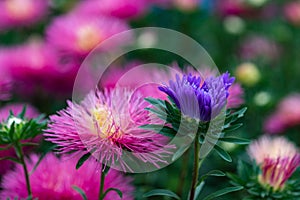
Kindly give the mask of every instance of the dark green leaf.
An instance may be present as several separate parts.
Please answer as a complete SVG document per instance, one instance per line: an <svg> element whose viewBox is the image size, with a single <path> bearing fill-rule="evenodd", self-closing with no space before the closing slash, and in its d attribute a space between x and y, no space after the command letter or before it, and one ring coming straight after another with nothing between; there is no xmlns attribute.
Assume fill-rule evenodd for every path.
<svg viewBox="0 0 300 200"><path fill-rule="evenodd" d="M146 197L157 196L166 196L174 198L178 200L180 200L180 197L178 195L171 191L163 189L157 189L150 191L143 195L143 197L148 198Z"/></svg>
<svg viewBox="0 0 300 200"><path fill-rule="evenodd" d="M231 162L232 162L232 159L228 153L223 149L217 145L215 145L214 148L220 157L226 161Z"/></svg>
<svg viewBox="0 0 300 200"><path fill-rule="evenodd" d="M219 170L213 170L205 174L200 177L199 182L200 183L205 180L208 176L225 176L227 175L223 172Z"/></svg>
<svg viewBox="0 0 300 200"><path fill-rule="evenodd" d="M3 160L9 160L16 163L21 164L22 164L17 158L9 157L2 157L1 156L0 161Z"/></svg>
<svg viewBox="0 0 300 200"><path fill-rule="evenodd" d="M88 160L88 159L91 155L91 153L89 152L85 154L78 160L78 161L76 165L76 169L79 169L84 163L84 162Z"/></svg>
<svg viewBox="0 0 300 200"><path fill-rule="evenodd" d="M105 198L105 197L109 192L113 191L117 193L120 197L122 200L123 195L122 191L118 190L120 189L114 188L111 188L107 189L103 195L103 198Z"/></svg>
<svg viewBox="0 0 300 200"><path fill-rule="evenodd" d="M219 138L220 141L231 143L243 145L246 145L250 143L251 141L247 139L240 138L234 137L226 137L224 138Z"/></svg>
<svg viewBox="0 0 300 200"><path fill-rule="evenodd" d="M80 188L74 185L71 187L80 194L83 199L84 200L88 200L86 195L84 191Z"/></svg>
<svg viewBox="0 0 300 200"><path fill-rule="evenodd" d="M19 118L24 119L27 107L28 106L24 105L22 110L20 114L18 114L18 116Z"/></svg>
<svg viewBox="0 0 300 200"><path fill-rule="evenodd" d="M237 123L239 124L229 125L225 125L223 132L224 130L224 132L228 132L236 130L242 126L244 124L242 123Z"/></svg>
<svg viewBox="0 0 300 200"><path fill-rule="evenodd" d="M205 183L204 181L202 182L196 187L195 191L195 195L194 200L197 200L200 195L201 192Z"/></svg>
<svg viewBox="0 0 300 200"><path fill-rule="evenodd" d="M228 187L215 192L205 197L203 200L210 200L223 195L233 192L242 190L245 187L241 186L235 186L233 187Z"/></svg>

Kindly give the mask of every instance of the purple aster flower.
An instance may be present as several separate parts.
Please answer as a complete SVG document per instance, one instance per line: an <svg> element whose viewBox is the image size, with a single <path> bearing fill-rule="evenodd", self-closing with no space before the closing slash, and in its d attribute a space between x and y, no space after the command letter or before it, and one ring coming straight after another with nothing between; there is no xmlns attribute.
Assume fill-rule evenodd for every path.
<svg viewBox="0 0 300 200"><path fill-rule="evenodd" d="M160 86L159 89L170 97L183 114L193 118L199 119L202 121L208 121L216 117L225 106L227 98L229 94L228 90L230 86L231 86L235 79L232 76L231 78L229 73L225 73L218 77L211 77L202 82L201 78L198 76L194 76L191 74L185 75L181 78L176 74L176 81L170 80L169 82L169 86Z"/></svg>

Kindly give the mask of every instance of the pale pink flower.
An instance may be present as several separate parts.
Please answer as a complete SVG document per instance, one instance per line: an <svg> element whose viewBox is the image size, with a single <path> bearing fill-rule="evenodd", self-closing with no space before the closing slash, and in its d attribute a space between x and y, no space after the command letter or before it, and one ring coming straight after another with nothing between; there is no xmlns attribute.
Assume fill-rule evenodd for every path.
<svg viewBox="0 0 300 200"><path fill-rule="evenodd" d="M248 149L248 153L251 158L260 166L262 173L258 176L258 180L260 184L267 188L272 187L274 191L280 190L284 189L285 183L291 176L300 164L300 155L298 150L296 146L283 137L278 137L272 138L268 136L263 136L263 137L249 145Z"/></svg>
<svg viewBox="0 0 300 200"><path fill-rule="evenodd" d="M81 188L85 193L89 200L97 200L100 186L100 172L96 170L98 163L94 161L87 161L77 171L75 167L78 159L74 159L67 158L59 159L52 154L47 154L46 156L38 166L34 172L30 175L30 179L33 197L42 200L47 200L50 198L54 200L70 199L75 200L81 200L82 198L80 194L71 187L76 186ZM28 195L26 188L26 184L24 176L24 171L21 165L17 165L15 169L7 173L3 178L1 186L3 189L0 193L0 198L5 199L9 198L13 199L16 197L24 200ZM105 177L104 190L111 188L116 188L123 192L123 200L133 200L133 194L134 189L131 178L126 177L119 172L111 169ZM31 155L30 158L26 161L29 169L31 171L38 160L38 155ZM117 200L121 199L116 192L112 191L106 195L105 200Z"/></svg>

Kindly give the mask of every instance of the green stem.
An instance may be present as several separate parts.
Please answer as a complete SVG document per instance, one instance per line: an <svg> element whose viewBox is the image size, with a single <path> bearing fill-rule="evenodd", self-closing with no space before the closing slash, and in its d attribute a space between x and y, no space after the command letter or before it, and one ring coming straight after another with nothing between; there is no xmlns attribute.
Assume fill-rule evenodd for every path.
<svg viewBox="0 0 300 200"><path fill-rule="evenodd" d="M182 157L183 157L182 161L180 177L179 178L177 189L177 194L180 196L182 196L185 184L185 180L187 175L187 173L189 166L189 159L190 153L189 155L190 151L188 150L187 150Z"/></svg>
<svg viewBox="0 0 300 200"><path fill-rule="evenodd" d="M104 198L104 187L105 177L106 173L105 172L104 167L102 167L100 180L101 180L100 184L99 195L99 200L103 200Z"/></svg>
<svg viewBox="0 0 300 200"><path fill-rule="evenodd" d="M194 200L195 196L195 191L197 186L199 173L199 169L202 163L202 160L200 163L200 144L198 140L199 135L197 132L194 145L194 159L193 172L192 183L190 193L190 200Z"/></svg>
<svg viewBox="0 0 300 200"><path fill-rule="evenodd" d="M21 142L16 143L15 145L17 153L18 156L22 166L23 166L24 173L25 175L26 185L29 198L32 199L32 193L30 183L29 175L28 170L24 157L24 153L22 149L22 147L20 143Z"/></svg>

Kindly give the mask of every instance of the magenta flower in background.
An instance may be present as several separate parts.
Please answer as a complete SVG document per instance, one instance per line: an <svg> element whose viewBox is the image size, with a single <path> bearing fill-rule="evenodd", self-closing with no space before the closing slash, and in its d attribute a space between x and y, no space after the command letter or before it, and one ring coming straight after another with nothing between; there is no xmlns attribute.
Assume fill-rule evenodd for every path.
<svg viewBox="0 0 300 200"><path fill-rule="evenodd" d="M29 119L37 117L40 115L38 111L32 106L28 104L23 104L20 103L16 104L9 104L5 106L0 109L0 123L2 123L7 120L10 115L10 111L15 115L17 115L21 113L24 107L25 106L26 106L26 110L25 117ZM0 163L0 175L5 173L11 167L13 163L11 161L5 160L1 160ZM15 153L14 149L11 148L7 150L1 150L0 153L0 158L1 158L9 156L15 157Z"/></svg>
<svg viewBox="0 0 300 200"><path fill-rule="evenodd" d="M244 15L248 13L250 8L245 4L245 2L238 0L217 0L216 3L216 8L218 13L223 16L234 15Z"/></svg>
<svg viewBox="0 0 300 200"><path fill-rule="evenodd" d="M40 200L48 200L51 196L51 199L56 200L68 199L77 200L81 200L82 198L79 193L71 187L76 186L83 190L89 200L97 200L100 186L100 180L99 171L96 171L98 163L94 161L88 161L77 171L75 167L78 159L63 158L59 159L52 154L48 154L42 161L30 176L33 198L37 198ZM0 192L0 198L5 199L9 198L13 199L17 197L24 200L28 195L22 167L19 164L14 170L7 173L3 178L1 186L4 190ZM123 192L123 200L133 200L133 194L134 188L131 183L132 179L124 176L122 173L111 169L105 177L104 190L111 188L116 188ZM28 167L31 171L38 160L38 155L32 155L27 161ZM105 200L117 200L121 199L116 192L112 191L106 195Z"/></svg>
<svg viewBox="0 0 300 200"><path fill-rule="evenodd" d="M124 87L132 89L139 93L145 97L153 97L162 99L166 99L166 95L162 92L156 89L158 88L160 82L169 80L170 75L166 71L155 66L148 66L150 65L144 66L140 61L135 61L128 64L123 68L119 66L113 66L109 68L103 75L100 81L101 88L105 88L110 89L117 87ZM136 78L138 77L144 77L142 78ZM147 74L147 76L143 75Z"/></svg>
<svg viewBox="0 0 300 200"><path fill-rule="evenodd" d="M24 96L32 96L36 91L57 92L55 93L64 95L69 93L72 89L74 80L78 69L78 65L71 63L62 63L57 52L51 45L39 40L32 40L23 44L3 49L4 59L3 63L7 71L8 76L11 76L13 82L16 87L16 91Z"/></svg>
<svg viewBox="0 0 300 200"><path fill-rule="evenodd" d="M299 167L300 163L300 155L296 146L283 137L277 137L273 138L268 136L263 136L258 140L251 143L248 148L248 153L251 158L259 165L261 169L261 173L258 178L258 180L263 186L268 188L272 187L274 191L280 190L284 189L285 183L291 176L295 170Z"/></svg>
<svg viewBox="0 0 300 200"><path fill-rule="evenodd" d="M294 1L287 3L284 7L284 15L287 20L291 23L297 26L299 26L300 24L300 1Z"/></svg>
<svg viewBox="0 0 300 200"><path fill-rule="evenodd" d="M145 107L144 100L137 95L133 95L131 90L117 88L113 90L102 92L98 91L92 92L79 104L75 104L69 101L67 109L59 111L56 115L50 116L50 123L44 135L47 140L57 144L61 153L65 153L77 151L95 151L93 154L100 163L114 165L111 167L120 167L120 170L129 171L131 170L122 157L127 155L125 154L129 152L138 160L157 167L160 162L164 163L164 154L169 152L166 147L167 138L161 135L158 135L153 132L139 128L140 125L149 123L150 118L147 111L144 110Z"/></svg>
<svg viewBox="0 0 300 200"><path fill-rule="evenodd" d="M115 18L107 17L103 16L79 15L74 13L72 14L66 15L58 17L50 24L46 31L47 39L50 43L54 45L57 49L67 54L73 54L81 56L87 55L87 54L103 41L113 35L129 29L128 25L125 22Z"/></svg>
<svg viewBox="0 0 300 200"><path fill-rule="evenodd" d="M240 84L238 83L233 83L229 89L228 88L229 95L227 99L227 108L237 108L244 104L244 100L243 95L244 97L244 91Z"/></svg>
<svg viewBox="0 0 300 200"><path fill-rule="evenodd" d="M284 132L287 128L295 126L300 124L300 106L299 108L300 102L300 94L291 94L285 98L280 102L276 111L267 118L264 124L264 130L268 133L272 134L276 134Z"/></svg>
<svg viewBox="0 0 300 200"><path fill-rule="evenodd" d="M269 61L273 61L277 59L280 55L280 49L278 45L273 41L266 37L257 35L253 35L245 38L242 42L239 49L239 54L241 58L246 60L263 59Z"/></svg>
<svg viewBox="0 0 300 200"><path fill-rule="evenodd" d="M85 15L99 15L97 16L105 15L111 17L116 17L122 19L129 19L138 17L145 13L151 6L151 2L147 0L125 0L127 1L121 0L87 0L80 3L75 7L74 12L77 13Z"/></svg>
<svg viewBox="0 0 300 200"><path fill-rule="evenodd" d="M40 21L46 14L47 16L49 0L2 0L0 3L0 30L20 26L29 26L33 23Z"/></svg>
<svg viewBox="0 0 300 200"><path fill-rule="evenodd" d="M233 83L235 79L230 77L229 73L225 73L218 77L212 77L208 78L202 82L200 76L193 76L192 74L184 75L181 79L178 74L176 77L176 81L170 80L169 85L161 86L160 85L159 89L164 92L175 102L176 106L180 109L183 114L193 118L202 120L203 121L208 121L216 117L225 106L226 105L226 101L229 95L228 89Z"/></svg>
<svg viewBox="0 0 300 200"><path fill-rule="evenodd" d="M0 101L4 101L9 100L11 96L12 84L11 78L7 72L7 70L4 64L5 64L4 59L4 55L2 51L0 49Z"/></svg>

